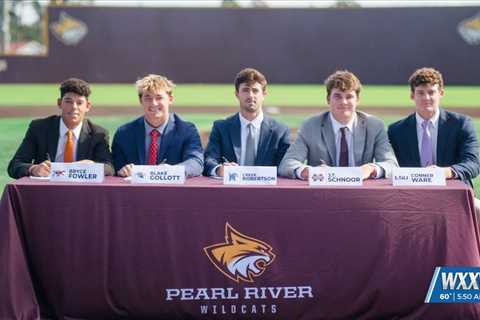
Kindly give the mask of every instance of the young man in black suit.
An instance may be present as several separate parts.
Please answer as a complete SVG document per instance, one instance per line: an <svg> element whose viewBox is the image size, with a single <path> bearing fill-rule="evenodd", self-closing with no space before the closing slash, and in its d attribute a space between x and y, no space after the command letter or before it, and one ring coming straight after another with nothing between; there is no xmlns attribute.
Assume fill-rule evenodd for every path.
<svg viewBox="0 0 480 320"><path fill-rule="evenodd" d="M51 162L74 162L74 161L103 163L105 167L105 175L113 175L113 170L107 130L93 123L85 117L92 105L88 99L91 92L89 84L81 79L69 78L60 84L60 98L56 102L62 114L52 116L42 119L33 120L30 124L26 134L23 140L8 166L8 173L13 178L20 178L24 176L49 176Z"/></svg>

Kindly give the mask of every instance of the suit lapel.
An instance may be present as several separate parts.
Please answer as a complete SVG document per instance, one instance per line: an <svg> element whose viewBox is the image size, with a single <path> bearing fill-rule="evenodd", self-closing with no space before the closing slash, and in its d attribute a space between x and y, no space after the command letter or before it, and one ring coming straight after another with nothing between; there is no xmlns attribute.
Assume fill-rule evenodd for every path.
<svg viewBox="0 0 480 320"><path fill-rule="evenodd" d="M145 157L145 126L144 117L141 117L135 121L134 132L136 142L136 146L133 148L135 148L137 153L137 157L139 160L139 164L144 165L146 164Z"/></svg>
<svg viewBox="0 0 480 320"><path fill-rule="evenodd" d="M270 142L272 135L271 121L269 118L265 117L261 124L259 140L256 157L255 164L259 165L263 163L263 158L267 153L267 149L270 143Z"/></svg>
<svg viewBox="0 0 480 320"><path fill-rule="evenodd" d="M446 162L444 156L446 153L446 147L449 143L449 139L448 141L450 131L448 129L448 121L446 112L441 108L438 123L437 143L436 158L436 163L440 165Z"/></svg>
<svg viewBox="0 0 480 320"><path fill-rule="evenodd" d="M59 130L61 118L60 116L54 118L52 125L50 126L50 130L48 130L47 137L47 150L49 154L52 161L55 161L58 146L59 134Z"/></svg>
<svg viewBox="0 0 480 320"><path fill-rule="evenodd" d="M415 113L411 114L406 121L406 129L403 131L405 135L407 146L407 152L409 153L410 157L415 165L421 166L420 160L420 156L418 146L418 142L416 118Z"/></svg>
<svg viewBox="0 0 480 320"><path fill-rule="evenodd" d="M176 126L173 114L170 114L168 122L166 127L161 138L160 148L159 151L158 155L157 162L158 163L162 162L166 157L166 152L169 146L175 139Z"/></svg>
<svg viewBox="0 0 480 320"><path fill-rule="evenodd" d="M321 126L322 138L327 148L327 151L329 155L330 159L330 163L327 164L335 167L336 163L336 156L335 137L330 119L329 118L329 112L326 112L321 120Z"/></svg>
<svg viewBox="0 0 480 320"><path fill-rule="evenodd" d="M355 120L353 128L353 147L355 166L359 166L363 161L363 156L365 148L366 138L366 131L367 127L366 123L366 119L362 117L358 112Z"/></svg>
<svg viewBox="0 0 480 320"><path fill-rule="evenodd" d="M84 119L80 133L79 139L78 140L77 147L76 160L88 159L88 151L90 148L90 141L92 140L88 139L88 138L90 134L91 130L90 126L86 119Z"/></svg>
<svg viewBox="0 0 480 320"><path fill-rule="evenodd" d="M231 122L229 126L229 132L231 143L232 144L236 159L236 163L238 163L239 165L241 154L241 130L240 121L238 113L230 120Z"/></svg>

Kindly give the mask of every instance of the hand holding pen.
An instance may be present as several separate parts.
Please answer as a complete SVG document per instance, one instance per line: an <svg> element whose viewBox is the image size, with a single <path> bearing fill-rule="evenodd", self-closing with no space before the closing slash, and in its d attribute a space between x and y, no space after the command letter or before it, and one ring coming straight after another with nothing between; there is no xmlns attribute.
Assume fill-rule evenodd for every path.
<svg viewBox="0 0 480 320"><path fill-rule="evenodd" d="M227 166L237 166L239 165L235 162L229 162L229 160L225 157L223 156L221 157L222 161L218 167L217 166L216 172L217 176L222 177L223 177L224 173L224 167Z"/></svg>

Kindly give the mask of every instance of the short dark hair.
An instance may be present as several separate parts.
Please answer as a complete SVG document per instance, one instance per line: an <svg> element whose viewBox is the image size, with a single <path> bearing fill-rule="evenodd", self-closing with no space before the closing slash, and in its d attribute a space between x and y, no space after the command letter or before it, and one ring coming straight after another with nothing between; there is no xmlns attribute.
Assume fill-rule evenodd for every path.
<svg viewBox="0 0 480 320"><path fill-rule="evenodd" d="M331 97L330 96L331 92L334 88L343 91L350 91L354 90L358 97L360 93L362 87L359 79L351 72L347 70L339 70L330 75L325 81L325 84L327 92L327 98Z"/></svg>
<svg viewBox="0 0 480 320"><path fill-rule="evenodd" d="M242 70L236 75L234 82L236 92L238 92L239 88L242 83L252 84L256 82L260 83L262 87L262 90L265 91L267 85L267 81L265 77L262 73L255 69L251 68L246 68Z"/></svg>
<svg viewBox="0 0 480 320"><path fill-rule="evenodd" d="M441 91L444 87L444 83L442 75L437 69L425 67L418 69L410 76L409 81L411 92L414 93L416 87L421 86L419 85L429 84L433 85L437 84Z"/></svg>
<svg viewBox="0 0 480 320"><path fill-rule="evenodd" d="M63 98L65 94L72 92L81 96L85 96L87 99L91 93L90 85L85 81L77 78L69 78L62 82L60 86L60 98Z"/></svg>

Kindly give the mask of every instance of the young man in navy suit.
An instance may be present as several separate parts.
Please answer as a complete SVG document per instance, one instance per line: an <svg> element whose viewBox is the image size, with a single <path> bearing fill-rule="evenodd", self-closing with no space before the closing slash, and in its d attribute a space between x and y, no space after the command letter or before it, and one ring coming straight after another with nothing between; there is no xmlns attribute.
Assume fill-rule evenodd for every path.
<svg viewBox="0 0 480 320"><path fill-rule="evenodd" d="M235 94L240 106L239 112L223 120L218 120L214 122L205 154L205 166L204 175L222 177L224 173L224 167L241 165L250 166L278 166L290 144L290 131L287 126L263 114L263 102L267 92L267 82L265 76L257 70L251 68L247 68L240 71L235 78Z"/></svg>
<svg viewBox="0 0 480 320"><path fill-rule="evenodd" d="M472 181L480 172L479 146L474 125L471 119L464 115L444 110L440 106L440 102L444 94L444 81L440 72L432 68L422 68L415 71L409 79L411 98L415 103L415 112L407 117L390 125L388 131L389 138L400 166L407 167L441 167L444 171L447 179L460 179L473 188ZM480 207L478 200L474 199L477 213Z"/></svg>
<svg viewBox="0 0 480 320"><path fill-rule="evenodd" d="M201 175L203 168L203 152L198 131L192 123L183 120L175 114L170 112L170 107L174 100L172 92L175 85L172 81L160 75L149 74L136 82L140 102L143 107L144 115L118 128L115 134L112 145L113 162L117 175L124 177L131 176L133 165L157 165L161 163L185 166L186 176L191 177Z"/></svg>

